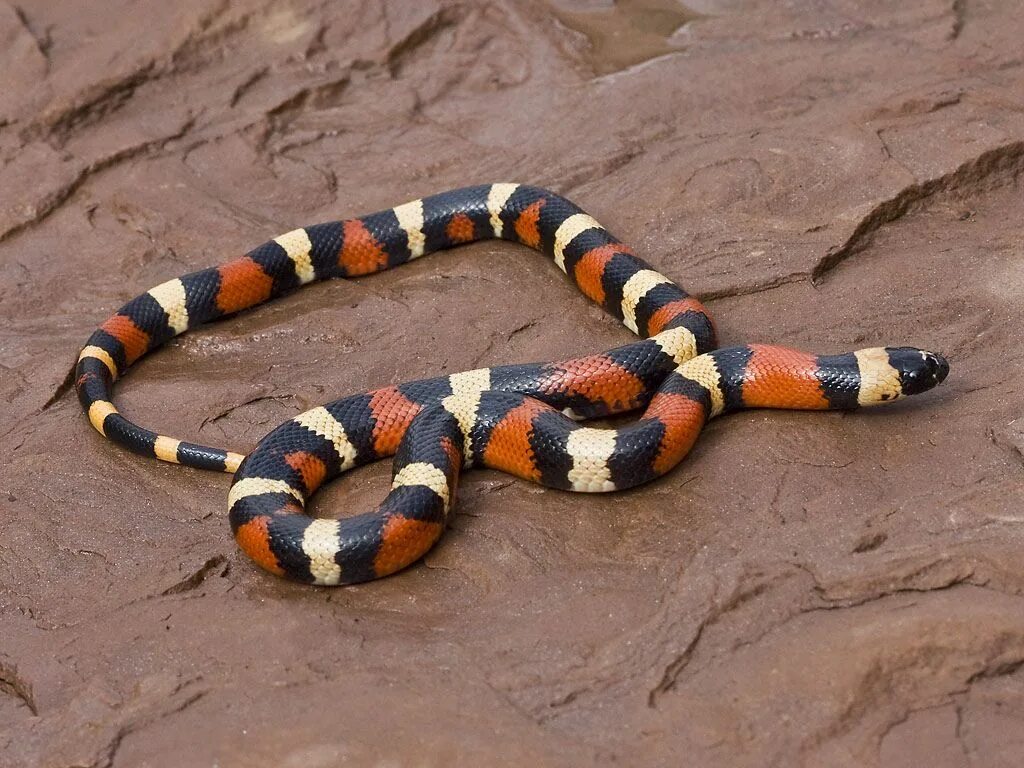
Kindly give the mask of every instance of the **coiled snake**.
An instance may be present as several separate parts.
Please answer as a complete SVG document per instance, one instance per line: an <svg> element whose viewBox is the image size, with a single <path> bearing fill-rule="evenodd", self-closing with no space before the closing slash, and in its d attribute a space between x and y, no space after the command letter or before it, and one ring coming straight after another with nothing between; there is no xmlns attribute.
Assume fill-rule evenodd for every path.
<svg viewBox="0 0 1024 768"><path fill-rule="evenodd" d="M894 400L933 388L947 376L948 364L940 355L908 347L864 349L846 354L820 356L778 346L750 345L716 349L714 327L703 304L647 264L573 203L541 188L515 184L492 184L457 189L366 216L297 229L265 243L233 261L167 281L128 302L92 334L79 356L75 377L78 397L93 426L109 439L140 454L194 467L235 473L228 500L230 523L240 547L266 571L321 585L351 584L388 575L420 559L441 536L454 501L460 471L471 466L488 466L557 489L600 493L634 487L668 472L687 454L708 419L740 408L850 409ZM248 456L156 434L130 422L112 405L112 385L140 356L193 327L255 306L318 279L365 276L456 245L492 238L516 241L546 254L586 294L642 339L600 354L558 362L486 368L353 394L308 411L272 430ZM392 490L376 510L338 520L312 518L303 507L320 486L347 470L394 454ZM592 428L577 421L644 408L639 421L618 429Z"/></svg>

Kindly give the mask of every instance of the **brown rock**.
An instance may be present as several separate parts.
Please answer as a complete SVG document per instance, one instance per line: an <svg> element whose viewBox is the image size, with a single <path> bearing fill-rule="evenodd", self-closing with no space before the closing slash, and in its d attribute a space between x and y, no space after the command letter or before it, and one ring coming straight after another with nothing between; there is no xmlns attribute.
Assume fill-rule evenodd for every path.
<svg viewBox="0 0 1024 768"><path fill-rule="evenodd" d="M7 766L386 765L1016 766L1024 762L1024 537L1020 339L1024 321L1024 58L1024 19L1015 0L927 0L921 3L695 0L671 34L664 1L495 3L157 1L0 4L0 366L0 764ZM379 209L454 186L508 179L544 185L572 197L661 270L708 299L724 344L767 340L829 353L878 343L915 344L947 353L953 372L939 391L859 415L750 412L712 424L687 462L658 482L618 497L580 498L483 471L467 475L453 528L423 563L384 581L332 592L293 585L259 572L235 547L223 517L228 478L138 459L101 440L81 414L65 378L80 344L120 303L170 277L223 261L296 226ZM343 393L477 366L582 355L624 343L630 335L569 287L553 266L526 250L487 242L349 283L318 284L264 308L190 334L139 364L116 389L119 406L145 426L244 451L284 418ZM389 468L381 463L323 491L318 510L358 510L382 497Z"/></svg>

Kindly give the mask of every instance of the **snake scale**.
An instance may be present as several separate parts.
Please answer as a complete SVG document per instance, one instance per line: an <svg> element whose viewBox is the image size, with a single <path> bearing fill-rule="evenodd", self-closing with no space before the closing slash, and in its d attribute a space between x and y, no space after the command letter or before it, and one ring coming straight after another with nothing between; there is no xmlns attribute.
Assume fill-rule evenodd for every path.
<svg viewBox="0 0 1024 768"><path fill-rule="evenodd" d="M887 402L930 389L945 379L949 366L941 355L909 347L869 348L845 354L817 355L777 346L747 345L716 349L714 326L704 305L638 257L585 212L561 196L533 186L499 182L448 191L365 216L297 229L264 243L238 259L167 281L128 302L91 335L79 356L75 376L77 395L92 425L107 438L139 454L185 465L234 473L228 501L230 523L238 544L258 565L275 574L318 585L352 584L388 575L420 559L442 535L454 502L460 471L473 466L488 466L555 489L601 493L633 487L667 473L688 453L708 419L741 408L850 409ZM484 239L509 239L545 253L589 297L641 338L616 349L559 362L498 366L391 386L341 398L296 416L267 434L248 456L157 434L128 421L112 404L112 385L144 354L191 328L260 304L316 280L373 274L436 251ZM319 487L348 469L394 455L392 490L374 511L338 519L313 518L304 506ZM618 429L593 428L579 421L644 408L639 420Z"/></svg>

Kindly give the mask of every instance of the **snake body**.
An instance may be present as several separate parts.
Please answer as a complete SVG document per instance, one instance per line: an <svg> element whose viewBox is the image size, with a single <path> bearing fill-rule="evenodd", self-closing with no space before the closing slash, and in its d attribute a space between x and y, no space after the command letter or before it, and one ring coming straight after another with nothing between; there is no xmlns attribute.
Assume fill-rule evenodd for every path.
<svg viewBox="0 0 1024 768"><path fill-rule="evenodd" d="M687 454L709 418L742 408L849 409L886 402L930 389L945 378L949 366L940 355L910 347L872 348L840 355L816 355L778 346L749 345L717 349L710 315L699 301L647 264L575 204L547 190L519 184L489 184L453 190L365 216L292 230L232 261L165 282L128 302L91 335L79 356L75 377L78 397L93 426L107 438L137 453L189 466L234 473L227 506L236 541L255 562L272 573L320 585L350 584L388 575L420 559L443 534L462 469L474 466L492 467L553 488L584 492L617 491L647 482L669 471ZM112 384L141 356L191 327L256 306L315 280L361 276L388 269L429 253L484 239L503 239L525 244L547 255L584 293L642 338L606 352L559 362L491 367L412 382L345 397L300 414L270 432L248 456L155 433L129 422L112 404ZM376 510L338 520L310 517L303 506L319 487L348 469L394 455L392 490ZM637 422L618 429L589 428L577 421L645 408Z"/></svg>

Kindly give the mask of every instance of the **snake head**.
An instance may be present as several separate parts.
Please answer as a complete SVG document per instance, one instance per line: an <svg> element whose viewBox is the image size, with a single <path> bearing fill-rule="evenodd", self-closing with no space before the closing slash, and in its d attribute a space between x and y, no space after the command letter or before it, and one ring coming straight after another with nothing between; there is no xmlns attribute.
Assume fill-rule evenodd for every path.
<svg viewBox="0 0 1024 768"><path fill-rule="evenodd" d="M877 347L855 351L859 380L857 403L861 406L878 405L930 390L946 379L950 366L941 355L911 347Z"/></svg>
<svg viewBox="0 0 1024 768"><path fill-rule="evenodd" d="M917 394L931 389L944 381L949 371L949 365L946 359L940 354L910 347L898 347L896 348L886 348L890 365L898 372L902 390L902 395L907 396Z"/></svg>

